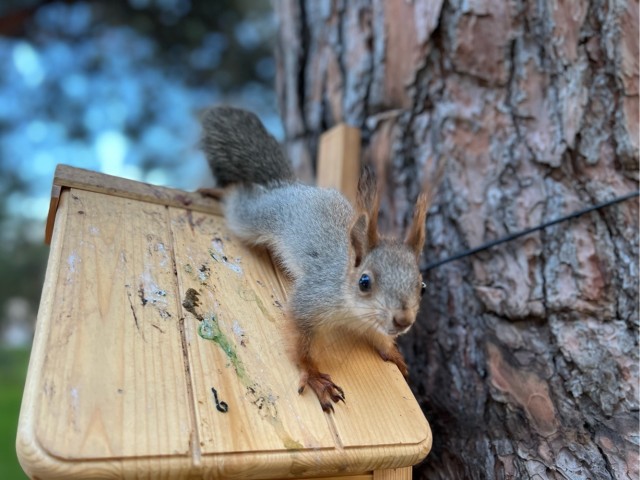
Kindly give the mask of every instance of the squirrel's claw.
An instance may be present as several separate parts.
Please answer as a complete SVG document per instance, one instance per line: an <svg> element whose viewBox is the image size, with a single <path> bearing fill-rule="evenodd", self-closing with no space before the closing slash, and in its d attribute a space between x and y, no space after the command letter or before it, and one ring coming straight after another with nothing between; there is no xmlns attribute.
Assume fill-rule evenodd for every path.
<svg viewBox="0 0 640 480"><path fill-rule="evenodd" d="M301 383L298 390L299 395L302 393L307 385L314 391L320 402L323 411L329 413L334 412L334 408L332 402L337 403L340 401L345 402L345 397L344 390L333 382L329 375L317 372L311 372L302 374Z"/></svg>
<svg viewBox="0 0 640 480"><path fill-rule="evenodd" d="M333 383L333 387L335 388L335 391L332 396L332 400L337 403L339 401L343 401L341 402L346 403L345 400L345 396L344 392L342 388L334 384Z"/></svg>
<svg viewBox="0 0 640 480"><path fill-rule="evenodd" d="M325 402L327 403L321 403L322 408L324 412L329 413L334 413L335 411L333 405L329 402Z"/></svg>

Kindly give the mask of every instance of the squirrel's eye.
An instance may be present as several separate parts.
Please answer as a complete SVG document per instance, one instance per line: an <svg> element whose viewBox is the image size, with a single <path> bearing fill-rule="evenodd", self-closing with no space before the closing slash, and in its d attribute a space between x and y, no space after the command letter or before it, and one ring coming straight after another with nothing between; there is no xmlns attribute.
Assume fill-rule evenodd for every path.
<svg viewBox="0 0 640 480"><path fill-rule="evenodd" d="M426 287L427 287L425 282L423 280L421 283L421 296L424 295L425 291L426 291Z"/></svg>
<svg viewBox="0 0 640 480"><path fill-rule="evenodd" d="M359 282L359 287L362 292L366 292L370 291L371 287L371 280L368 274L364 274L360 277Z"/></svg>

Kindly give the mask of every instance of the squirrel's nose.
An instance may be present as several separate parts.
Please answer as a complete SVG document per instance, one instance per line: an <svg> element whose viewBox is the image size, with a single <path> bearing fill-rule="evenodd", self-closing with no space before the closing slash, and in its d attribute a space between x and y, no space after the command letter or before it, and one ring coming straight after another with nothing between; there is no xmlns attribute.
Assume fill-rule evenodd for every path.
<svg viewBox="0 0 640 480"><path fill-rule="evenodd" d="M412 324L412 320L409 315L403 312L399 313L396 313L393 317L393 325L398 329L404 329L408 327Z"/></svg>

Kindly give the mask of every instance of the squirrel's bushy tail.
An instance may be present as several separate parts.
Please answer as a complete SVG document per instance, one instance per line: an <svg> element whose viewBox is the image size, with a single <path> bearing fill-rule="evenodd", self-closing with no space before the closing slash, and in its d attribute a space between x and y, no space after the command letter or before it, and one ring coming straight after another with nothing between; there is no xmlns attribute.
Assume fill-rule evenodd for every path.
<svg viewBox="0 0 640 480"><path fill-rule="evenodd" d="M201 118L203 130L201 144L219 187L224 187L236 183L265 185L277 181L294 181L293 169L276 139L268 133L256 115L245 110L223 106L206 109Z"/></svg>

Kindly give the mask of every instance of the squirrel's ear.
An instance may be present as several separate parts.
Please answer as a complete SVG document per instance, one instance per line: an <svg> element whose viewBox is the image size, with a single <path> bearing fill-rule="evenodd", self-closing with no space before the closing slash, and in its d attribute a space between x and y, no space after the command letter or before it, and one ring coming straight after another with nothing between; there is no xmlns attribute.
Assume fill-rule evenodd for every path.
<svg viewBox="0 0 640 480"><path fill-rule="evenodd" d="M412 249L416 257L419 258L423 248L426 235L426 217L428 206L428 195L425 193L421 193L416 202L412 222L409 229L406 234L405 243L408 247Z"/></svg>
<svg viewBox="0 0 640 480"><path fill-rule="evenodd" d="M350 242L355 255L355 267L358 267L362 261L368 250L368 242L367 229L369 221L367 213L360 213L355 219L350 229Z"/></svg>
<svg viewBox="0 0 640 480"><path fill-rule="evenodd" d="M368 212L367 238L368 248L373 248L378 242L379 238L377 226L378 214L380 202L380 198L375 174L370 166L364 168L358 183L357 204L357 208L359 212Z"/></svg>

